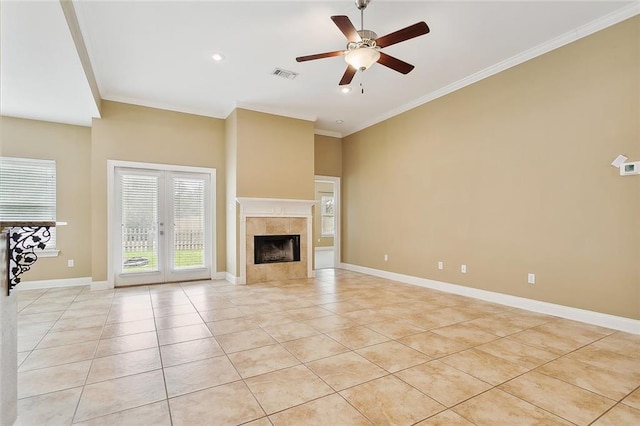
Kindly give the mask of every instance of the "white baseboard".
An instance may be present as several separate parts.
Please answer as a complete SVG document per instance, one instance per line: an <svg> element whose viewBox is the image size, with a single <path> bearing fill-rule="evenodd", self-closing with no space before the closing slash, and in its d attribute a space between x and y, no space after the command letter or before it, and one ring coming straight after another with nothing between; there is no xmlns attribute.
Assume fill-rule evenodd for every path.
<svg viewBox="0 0 640 426"><path fill-rule="evenodd" d="M582 322L635 334L640 334L640 321L628 318L545 302L494 292L438 281L380 270L351 264L343 263L341 267L347 270L353 271L410 284L496 303Z"/></svg>
<svg viewBox="0 0 640 426"><path fill-rule="evenodd" d="M92 284L92 280L91 277L78 277L80 278L58 279L47 280L33 281L24 281L20 282L15 290L22 291L37 289L43 289L64 287L75 286L83 286Z"/></svg>
<svg viewBox="0 0 640 426"><path fill-rule="evenodd" d="M105 290L112 289L113 287L109 285L109 281L93 281L95 282L91 282L91 290Z"/></svg>
<svg viewBox="0 0 640 426"><path fill-rule="evenodd" d="M241 282L244 281L240 278L242 277L237 277L232 274L229 272L225 272L225 276L224 279L232 284L237 285L247 284L245 283L247 282Z"/></svg>
<svg viewBox="0 0 640 426"><path fill-rule="evenodd" d="M115 288L109 285L108 281L94 281L96 282L91 282L91 290L102 290L110 289ZM227 279L227 275L229 274L223 271L221 272L216 272L212 274L211 279L214 280L223 280Z"/></svg>
<svg viewBox="0 0 640 426"><path fill-rule="evenodd" d="M222 272L216 272L212 274L212 280L225 280L226 278L227 273L224 271L220 271Z"/></svg>

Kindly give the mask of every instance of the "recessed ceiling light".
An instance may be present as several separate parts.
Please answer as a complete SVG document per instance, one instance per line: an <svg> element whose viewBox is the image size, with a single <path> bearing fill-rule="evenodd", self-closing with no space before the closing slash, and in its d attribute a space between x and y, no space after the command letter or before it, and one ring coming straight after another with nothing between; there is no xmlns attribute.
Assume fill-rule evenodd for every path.
<svg viewBox="0 0 640 426"><path fill-rule="evenodd" d="M343 120L336 120L336 124L343 124Z"/></svg>
<svg viewBox="0 0 640 426"><path fill-rule="evenodd" d="M217 62L219 62L226 58L223 55L219 53L215 53L212 55L212 59Z"/></svg>
<svg viewBox="0 0 640 426"><path fill-rule="evenodd" d="M352 89L352 88L348 86L344 86L339 89L341 93L345 94L349 93Z"/></svg>

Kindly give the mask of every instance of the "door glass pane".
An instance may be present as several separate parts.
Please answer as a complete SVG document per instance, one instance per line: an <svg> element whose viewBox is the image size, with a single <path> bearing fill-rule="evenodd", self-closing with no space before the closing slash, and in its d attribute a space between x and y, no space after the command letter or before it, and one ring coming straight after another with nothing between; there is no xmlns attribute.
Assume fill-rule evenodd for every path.
<svg viewBox="0 0 640 426"><path fill-rule="evenodd" d="M334 219L334 199L333 195L324 196L324 194L321 198L321 210L322 220L321 237L333 237L334 233L335 224Z"/></svg>
<svg viewBox="0 0 640 426"><path fill-rule="evenodd" d="M201 179L173 178L173 204L174 232L173 263L174 269L200 268L205 266L205 181Z"/></svg>
<svg viewBox="0 0 640 426"><path fill-rule="evenodd" d="M133 175L123 174L121 180L122 208L122 251L123 255L122 262L122 269L123 273L153 272L158 271L158 204L159 178L155 176Z"/></svg>

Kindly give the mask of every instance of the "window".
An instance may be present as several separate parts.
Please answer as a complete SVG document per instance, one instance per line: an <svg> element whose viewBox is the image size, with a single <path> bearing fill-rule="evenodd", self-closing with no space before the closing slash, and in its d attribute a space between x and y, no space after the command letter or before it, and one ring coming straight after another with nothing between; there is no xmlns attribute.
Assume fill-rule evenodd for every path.
<svg viewBox="0 0 640 426"><path fill-rule="evenodd" d="M334 199L333 194L329 195L322 195L321 200L321 237L333 237L334 235L335 224L334 217Z"/></svg>
<svg viewBox="0 0 640 426"><path fill-rule="evenodd" d="M0 220L31 220L56 221L56 164L54 160L46 160L10 157L0 157ZM51 228L51 239L47 244L47 251L54 251L56 247L56 237L55 228Z"/></svg>

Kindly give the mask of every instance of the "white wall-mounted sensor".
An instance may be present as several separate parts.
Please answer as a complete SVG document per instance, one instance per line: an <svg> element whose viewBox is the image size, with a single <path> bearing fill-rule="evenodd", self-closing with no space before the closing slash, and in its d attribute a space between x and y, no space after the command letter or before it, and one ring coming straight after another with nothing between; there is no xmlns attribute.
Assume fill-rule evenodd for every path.
<svg viewBox="0 0 640 426"><path fill-rule="evenodd" d="M640 174L640 160L635 162L623 163L619 168L621 176L636 175Z"/></svg>
<svg viewBox="0 0 640 426"><path fill-rule="evenodd" d="M620 168L621 165L625 163L625 162L628 158L626 156L622 155L618 155L613 161L611 164L611 166L618 168Z"/></svg>

